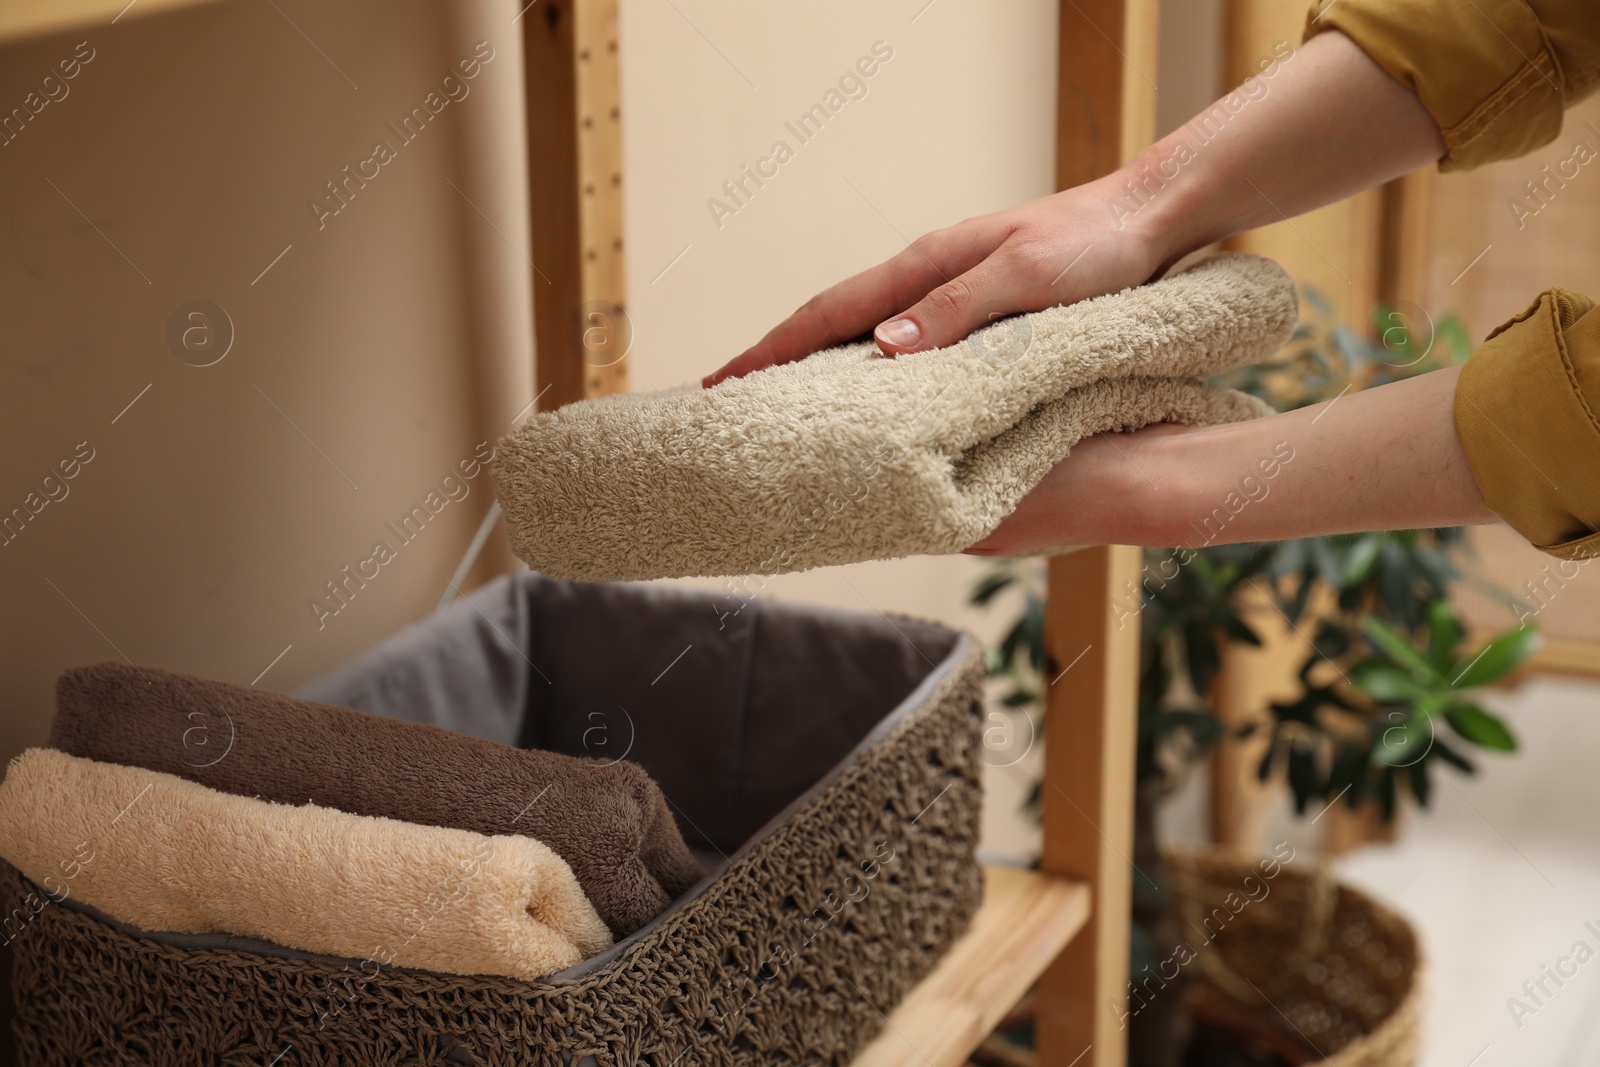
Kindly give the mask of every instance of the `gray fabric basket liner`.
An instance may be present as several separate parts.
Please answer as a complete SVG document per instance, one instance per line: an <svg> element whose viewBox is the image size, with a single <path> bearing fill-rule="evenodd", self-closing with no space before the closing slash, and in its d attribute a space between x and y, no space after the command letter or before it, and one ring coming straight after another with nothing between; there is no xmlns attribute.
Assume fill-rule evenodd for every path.
<svg viewBox="0 0 1600 1067"><path fill-rule="evenodd" d="M934 624L740 596L707 594L664 585L556 581L526 570L494 581L295 692L298 697L450 729L502 743L640 763L662 786L690 848L713 861L707 877L646 926L602 953L542 981L573 980L605 966L699 895L732 861L747 853L919 707L971 651L972 637ZM224 949L341 966L360 961L309 953L246 937L144 931L68 897L60 903L134 937L195 951Z"/></svg>

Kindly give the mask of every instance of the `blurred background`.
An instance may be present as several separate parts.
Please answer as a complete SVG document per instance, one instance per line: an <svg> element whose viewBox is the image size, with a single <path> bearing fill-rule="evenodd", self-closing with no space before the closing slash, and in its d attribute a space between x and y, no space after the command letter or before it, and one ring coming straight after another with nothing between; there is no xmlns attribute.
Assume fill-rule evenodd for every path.
<svg viewBox="0 0 1600 1067"><path fill-rule="evenodd" d="M9 0L0 81L0 316L8 335L0 396L4 650L0 759L43 741L61 669L114 658L288 692L437 607L491 504L493 488L480 472L367 584L337 600L328 589L449 473L493 444L535 401L534 305L547 279L532 256L522 18L543 18L540 4L257 0L131 4L113 19ZM1146 624L1173 628L1146 656L1194 676L1184 607L1204 602L1242 621L1261 643L1208 637L1216 659L1150 725L1148 830L1162 841L1262 855L1283 841L1399 911L1420 930L1429 967L1424 1065L1600 1064L1600 968L1584 969L1526 1014L1509 1003L1600 921L1600 775L1600 575L1542 557L1505 530L1491 529L1219 554L1182 601L1152 606ZM627 241L608 251L625 275L629 387L659 389L697 379L743 349L817 290L894 254L922 232L1054 191L1058 4L1039 0L894 0L783 5L706 0L620 0L619 37L621 151L615 179ZM1549 284L1600 295L1600 203L1586 170L1548 204L1527 200L1523 184L1598 135L1594 102L1571 112L1561 139L1530 157L1463 174L1424 174L1232 242L1280 260L1305 288L1305 326L1282 370L1250 384L1289 405L1462 355ZM1448 663L1466 663L1498 633L1485 669L1439 698L1472 708L1454 745L1474 775L1432 749L1349 791L1320 749L1341 740L1302 704L1312 639L1340 631L1372 644L1371 617L1395 633L1438 627ZM768 579L758 595L929 617L970 629L995 647L994 722L1032 741L1039 722L1031 692L1040 569L961 557L908 559ZM1284 0L1165 0L1154 68L1159 134L1178 126L1285 42L1298 46L1304 6ZM1026 863L1040 848L1031 802L1043 740L987 767L986 850ZM787 128L868 54L878 69L814 137L799 144ZM468 56L480 69L409 141L391 132ZM783 138L796 150L751 196L725 191ZM461 588L517 566L496 529ZM1294 624L1272 608L1251 575L1303 598ZM350 182L380 138L401 145L373 178ZM52 477L73 456L75 477Z"/></svg>

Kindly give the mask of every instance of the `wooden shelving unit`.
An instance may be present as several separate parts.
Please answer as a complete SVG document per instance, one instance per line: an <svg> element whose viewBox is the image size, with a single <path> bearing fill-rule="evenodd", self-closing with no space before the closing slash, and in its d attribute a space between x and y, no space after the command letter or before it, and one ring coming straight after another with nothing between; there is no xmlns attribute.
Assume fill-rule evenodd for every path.
<svg viewBox="0 0 1600 1067"><path fill-rule="evenodd" d="M855 1067L959 1067L1086 924L1090 914L1090 890L1085 884L1027 870L993 866L986 868L985 898L969 930L927 978L887 1017L882 1032L854 1061Z"/></svg>

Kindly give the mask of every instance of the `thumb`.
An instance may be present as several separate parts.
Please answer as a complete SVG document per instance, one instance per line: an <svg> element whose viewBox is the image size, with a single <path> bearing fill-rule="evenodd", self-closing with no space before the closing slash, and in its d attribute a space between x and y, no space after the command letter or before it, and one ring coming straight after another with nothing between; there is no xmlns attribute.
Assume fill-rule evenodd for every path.
<svg viewBox="0 0 1600 1067"><path fill-rule="evenodd" d="M879 325L873 333L882 352L890 356L952 345L1000 315L1020 309L1015 276L1007 268L1004 255L993 255L965 273L935 288L905 312Z"/></svg>

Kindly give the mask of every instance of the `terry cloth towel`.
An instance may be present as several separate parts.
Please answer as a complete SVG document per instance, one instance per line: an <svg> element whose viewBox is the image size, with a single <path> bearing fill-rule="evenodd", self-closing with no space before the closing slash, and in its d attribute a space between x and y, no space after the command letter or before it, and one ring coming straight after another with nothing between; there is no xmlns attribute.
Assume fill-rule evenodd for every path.
<svg viewBox="0 0 1600 1067"><path fill-rule="evenodd" d="M165 773L78 758L53 749L33 748L13 762L0 788L0 855L56 899L72 895L118 920L150 931L239 934L306 951L458 974L492 974L532 980L557 972L609 947L613 940L565 862L545 845L527 837L497 836L354 815L314 805L290 806L222 793Z"/></svg>
<svg viewBox="0 0 1600 1067"><path fill-rule="evenodd" d="M1295 285L1278 265L1258 257L1227 253L1146 287L996 322L956 346L888 359L868 343L848 345L706 388L585 400L537 416L501 441L493 472L514 550L530 567L549 576L590 581L785 572L872 559L961 551L989 534L1033 486L1085 436L1166 421L1197 425L1237 421L1271 413L1264 403L1194 378L1272 354L1292 332L1299 311Z"/></svg>
<svg viewBox="0 0 1600 1067"><path fill-rule="evenodd" d="M115 662L66 671L60 678L49 745L78 756L173 774L221 791L288 804L313 803L351 813L496 835L518 834L536 838L565 860L612 933L620 938L642 927L703 876L655 782L640 766L626 761L610 763L545 751L517 749L426 725L410 723L244 687Z"/></svg>

